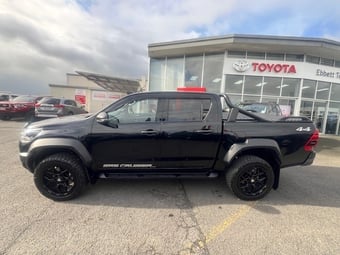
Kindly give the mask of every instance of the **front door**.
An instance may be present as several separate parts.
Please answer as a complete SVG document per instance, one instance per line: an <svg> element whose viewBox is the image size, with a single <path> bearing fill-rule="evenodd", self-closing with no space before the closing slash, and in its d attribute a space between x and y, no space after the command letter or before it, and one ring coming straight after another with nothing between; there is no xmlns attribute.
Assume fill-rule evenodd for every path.
<svg viewBox="0 0 340 255"><path fill-rule="evenodd" d="M157 162L154 162L159 158L160 148L159 140L160 130L160 121L156 118L157 114L158 99L148 99L136 100L132 99L117 109L109 109L105 112L109 118L109 122L102 123L94 122L92 134L89 136L88 141L94 164L93 168L97 170L129 170L133 169L137 170L154 168Z"/></svg>

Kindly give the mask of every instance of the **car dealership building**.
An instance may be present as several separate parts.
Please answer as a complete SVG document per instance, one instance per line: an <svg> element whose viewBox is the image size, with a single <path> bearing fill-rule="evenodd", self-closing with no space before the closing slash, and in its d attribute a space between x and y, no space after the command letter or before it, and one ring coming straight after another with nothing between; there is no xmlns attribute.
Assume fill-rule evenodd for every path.
<svg viewBox="0 0 340 255"><path fill-rule="evenodd" d="M285 115L295 115L306 116L312 119L322 133L340 135L340 42L326 39L314 38L278 36L229 35L225 36L205 38L150 44L148 50L150 59L149 76L149 90L175 90L179 87L205 87L208 92L227 93L234 104L246 101L269 102L277 102Z"/></svg>

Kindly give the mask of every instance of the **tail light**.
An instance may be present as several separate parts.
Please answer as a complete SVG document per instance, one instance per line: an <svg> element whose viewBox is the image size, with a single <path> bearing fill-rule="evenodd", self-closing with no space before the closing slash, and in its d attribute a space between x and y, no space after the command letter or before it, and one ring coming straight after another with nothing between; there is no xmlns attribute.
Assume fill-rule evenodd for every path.
<svg viewBox="0 0 340 255"><path fill-rule="evenodd" d="M40 107L40 105L41 104L37 103L36 102L35 107Z"/></svg>
<svg viewBox="0 0 340 255"><path fill-rule="evenodd" d="M308 152L313 150L314 146L316 146L319 139L319 131L317 128L312 135L304 146L304 150Z"/></svg>

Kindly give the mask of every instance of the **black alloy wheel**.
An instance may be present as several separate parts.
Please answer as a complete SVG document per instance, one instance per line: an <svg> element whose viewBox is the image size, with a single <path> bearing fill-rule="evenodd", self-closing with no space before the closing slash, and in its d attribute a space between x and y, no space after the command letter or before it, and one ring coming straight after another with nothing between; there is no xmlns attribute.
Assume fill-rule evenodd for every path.
<svg viewBox="0 0 340 255"><path fill-rule="evenodd" d="M61 167L57 165L58 166L52 166L52 167L45 170L43 177L43 183L46 188L55 196L64 196L70 194L75 185L75 180L74 182L75 177L73 176L71 171L67 168L61 168Z"/></svg>
<svg viewBox="0 0 340 255"><path fill-rule="evenodd" d="M59 153L50 156L41 161L36 168L34 172L34 178L35 184L41 194L53 200L58 201L63 201L72 199L79 195L83 189L87 182L87 180L83 168L80 163L78 159L72 155L67 153Z"/></svg>
<svg viewBox="0 0 340 255"><path fill-rule="evenodd" d="M269 193L272 188L274 181L274 174L272 168L269 163L262 159L256 156L247 155L240 158L236 160L228 171L226 175L228 185L232 192L238 197L243 200L257 200L262 198Z"/></svg>

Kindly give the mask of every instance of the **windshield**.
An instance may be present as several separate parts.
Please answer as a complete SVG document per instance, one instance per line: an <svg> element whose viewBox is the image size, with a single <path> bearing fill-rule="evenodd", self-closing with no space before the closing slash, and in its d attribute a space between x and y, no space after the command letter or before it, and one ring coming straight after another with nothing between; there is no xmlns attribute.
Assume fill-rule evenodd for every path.
<svg viewBox="0 0 340 255"><path fill-rule="evenodd" d="M31 96L20 96L16 97L14 100L13 98L13 102L34 102L36 98L37 97Z"/></svg>

